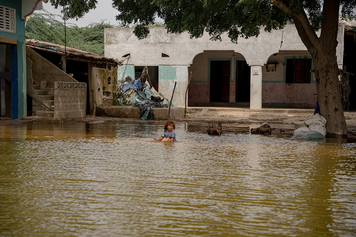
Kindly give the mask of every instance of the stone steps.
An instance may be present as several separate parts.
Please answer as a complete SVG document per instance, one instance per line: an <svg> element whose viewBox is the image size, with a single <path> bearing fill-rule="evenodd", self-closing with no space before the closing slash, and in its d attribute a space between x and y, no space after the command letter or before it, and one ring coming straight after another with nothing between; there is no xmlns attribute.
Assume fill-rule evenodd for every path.
<svg viewBox="0 0 356 237"><path fill-rule="evenodd" d="M35 89L35 93L38 95L48 95L48 94L47 90Z"/></svg>
<svg viewBox="0 0 356 237"><path fill-rule="evenodd" d="M41 82L41 84L33 84L33 87L35 91L36 95L37 95L42 98L44 102L48 101L45 104L49 105L49 108L53 111L49 111L47 107L46 109L43 105L42 107L40 104L33 106L33 110L36 116L40 117L49 118L53 118L54 116L54 111L53 113L54 107L54 88L47 88L47 83L45 82Z"/></svg>

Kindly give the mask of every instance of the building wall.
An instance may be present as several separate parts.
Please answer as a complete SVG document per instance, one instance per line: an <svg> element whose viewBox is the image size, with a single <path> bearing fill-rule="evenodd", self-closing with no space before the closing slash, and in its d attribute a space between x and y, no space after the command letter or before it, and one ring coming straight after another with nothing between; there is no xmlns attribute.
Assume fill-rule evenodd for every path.
<svg viewBox="0 0 356 237"><path fill-rule="evenodd" d="M25 30L25 16L31 15L34 10L42 9L42 3L38 0L1 0L0 5L7 7L12 8L16 10L16 31L12 32L4 31L0 30L0 43L4 43L8 44L12 46L11 67L12 72L11 75L11 117L14 119L22 119L26 116L27 112L27 97L26 68L26 53Z"/></svg>
<svg viewBox="0 0 356 237"><path fill-rule="evenodd" d="M294 51L293 53L289 52L288 53L284 52L273 55L269 57L268 62L272 63L262 67L262 76L263 80L262 91L263 95L262 103L264 107L293 107L314 108L316 104L317 96L316 83L315 78L311 74L311 83L286 83L285 64L285 60L292 57L297 59L301 58L310 57L310 54L308 52L298 51ZM273 63L278 63L275 65L271 64Z"/></svg>
<svg viewBox="0 0 356 237"><path fill-rule="evenodd" d="M60 82L56 81L54 85L54 118L57 119L73 118L84 117L86 116L86 110L87 88L87 84L78 82Z"/></svg>
<svg viewBox="0 0 356 237"><path fill-rule="evenodd" d="M133 64L124 64L123 66L119 66L118 69L118 74L117 72L118 78L118 80L125 80L126 77L129 76L134 80L135 80L135 69Z"/></svg>
<svg viewBox="0 0 356 237"><path fill-rule="evenodd" d="M170 100L173 92L175 82L177 82L174 94L173 96L172 105L176 107L185 107L185 94L187 86L188 68L187 66L177 66L163 65L159 65L159 85L160 91L163 95L165 97Z"/></svg>
<svg viewBox="0 0 356 237"><path fill-rule="evenodd" d="M230 68L230 102L235 102L236 80L235 73L236 75L235 67L234 65L236 60L245 60L241 54L231 51L205 51L197 55L196 55L189 69L189 73L192 73L192 77L189 86L189 104L191 105L208 104L210 101L210 61L219 60L230 60L231 63Z"/></svg>
<svg viewBox="0 0 356 237"><path fill-rule="evenodd" d="M26 70L25 37L25 21L21 18L22 10L22 0L2 0L0 5L11 8L16 9L16 32L14 33L2 31L0 29L0 42L5 43L11 44L12 46L11 66L12 70L11 79L11 96L12 106L11 117L14 119L23 119L27 112L26 87L26 80L25 74Z"/></svg>
<svg viewBox="0 0 356 237"><path fill-rule="evenodd" d="M237 44L232 43L226 34L222 35L222 41L211 41L209 36L206 32L201 38L191 39L188 33L176 34L168 34L163 27L151 27L149 36L141 41L133 34L133 28L117 28L105 29L105 56L115 58L119 60L125 55L130 54L130 64L150 66L165 65L172 67L190 65L190 69L193 73L191 82L189 86L189 104L200 104L209 103L210 97L209 66L209 59L230 58L234 64L234 58L239 57L246 60L247 64L251 67L251 96L253 103L252 108L261 108L261 105L268 106L303 106L310 107L314 104L316 91L314 82L309 84L310 88L305 84L297 84L289 85L285 83L283 62L286 55L292 56L309 55L296 30L294 24L285 25L284 29L270 32L261 31L259 36L246 39L240 37ZM344 27L341 23L339 27L337 54L337 62L341 68L343 61L343 41ZM236 81L231 76L230 85L229 103L232 104L236 101L235 96ZM266 72L266 66L271 67L266 63L275 61L279 62L275 72ZM276 89L281 95L271 95ZM303 91L307 94L299 97ZM184 80L188 80L188 74ZM166 80L163 76L160 80ZM230 68L233 70L234 65Z"/></svg>
<svg viewBox="0 0 356 237"><path fill-rule="evenodd" d="M117 67L113 67L112 70L101 68L93 67L92 70L92 77L91 79L94 86L93 90L94 94L93 96L94 106L97 107L102 105L107 106L112 106L113 104L113 98L115 91L116 93L117 79Z"/></svg>
<svg viewBox="0 0 356 237"><path fill-rule="evenodd" d="M187 65L191 64L196 55L207 50L214 50L219 51L224 50L228 50L240 53L246 60L249 65L259 65L263 66L271 55L283 51L287 52L296 50L307 51L298 34L293 24L285 26L283 30L276 30L269 32L261 31L259 36L246 39L239 37L238 44L232 43L226 34L222 34L222 41L211 41L210 36L206 33L200 38L190 38L189 33L175 34L168 34L164 27L150 27L150 33L147 38L140 40L133 34L133 28L113 28L105 29L105 56L121 60L123 55L130 54L129 64L150 66L165 65ZM337 54L338 64L342 66L343 54L343 31L344 27L341 23L339 27ZM167 55L170 57L163 57L162 53Z"/></svg>

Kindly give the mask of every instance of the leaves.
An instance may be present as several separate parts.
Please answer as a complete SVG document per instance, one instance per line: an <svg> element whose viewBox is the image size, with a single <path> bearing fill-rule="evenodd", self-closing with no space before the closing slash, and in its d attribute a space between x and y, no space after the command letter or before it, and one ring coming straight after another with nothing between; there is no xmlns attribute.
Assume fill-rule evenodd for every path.
<svg viewBox="0 0 356 237"><path fill-rule="evenodd" d="M33 39L41 41L63 45L74 48L94 53L103 56L104 54L104 28L113 28L114 26L103 21L98 23L93 23L88 26L84 27L79 27L74 24L66 24L66 41L65 38L65 33L64 22L56 20L56 15L49 13L46 11L42 11L42 13L34 13L31 17L26 26L26 38Z"/></svg>

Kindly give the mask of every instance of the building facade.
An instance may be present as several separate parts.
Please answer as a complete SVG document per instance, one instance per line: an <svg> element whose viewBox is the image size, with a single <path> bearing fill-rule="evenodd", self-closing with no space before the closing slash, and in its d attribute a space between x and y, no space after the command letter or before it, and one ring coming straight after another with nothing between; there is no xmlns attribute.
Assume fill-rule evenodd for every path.
<svg viewBox="0 0 356 237"><path fill-rule="evenodd" d="M173 105L184 107L186 88L190 79L187 104L191 106L224 106L247 107L254 109L259 109L263 107L302 108L310 108L315 107L317 96L315 80L310 70L314 67L311 56L302 42L293 24L285 25L284 29L270 32L261 31L259 36L246 39L240 38L237 44L231 42L227 35L223 35L221 41L211 41L206 33L201 38L193 39L187 33L179 34L168 34L164 27L152 27L147 38L139 41L133 33L133 28L119 28L105 29L105 56L119 60L130 55L129 59L118 70L118 79L122 79L128 75L137 79L137 74L143 66L148 66L150 71L154 71L152 81L158 85L158 90L168 98L170 98L175 80L178 84L174 96ZM340 23L339 28L337 52L337 62L341 69L343 65L344 33L344 25Z"/></svg>
<svg viewBox="0 0 356 237"><path fill-rule="evenodd" d="M5 117L15 119L23 119L26 115L27 108L26 75L26 54L25 31L25 21L26 17L32 14L34 10L42 8L42 0L2 0L0 4L0 117ZM47 2L49 0L43 0L43 2Z"/></svg>

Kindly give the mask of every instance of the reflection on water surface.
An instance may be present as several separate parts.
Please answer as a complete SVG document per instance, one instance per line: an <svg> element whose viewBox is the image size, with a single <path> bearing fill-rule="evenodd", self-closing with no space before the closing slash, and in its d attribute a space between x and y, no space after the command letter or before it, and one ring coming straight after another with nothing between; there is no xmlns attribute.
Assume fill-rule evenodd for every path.
<svg viewBox="0 0 356 237"><path fill-rule="evenodd" d="M89 235L98 236L144 236L148 235L181 236L203 235L208 236L224 235L257 236L279 235L288 236L354 236L356 232L356 145L352 143L340 143L332 140L311 142L291 140L285 137L250 135L242 128L230 128L220 137L211 137L206 134L207 125L176 123L177 143L167 143L153 142L153 137L160 137L164 123L101 123L97 124L68 124L54 125L0 126L0 235L11 236L46 236L50 235L79 236Z"/></svg>

